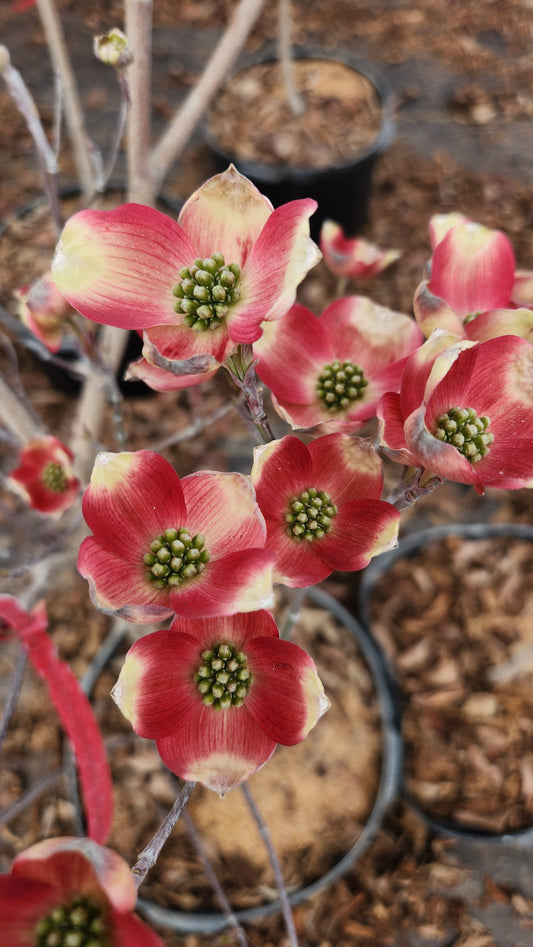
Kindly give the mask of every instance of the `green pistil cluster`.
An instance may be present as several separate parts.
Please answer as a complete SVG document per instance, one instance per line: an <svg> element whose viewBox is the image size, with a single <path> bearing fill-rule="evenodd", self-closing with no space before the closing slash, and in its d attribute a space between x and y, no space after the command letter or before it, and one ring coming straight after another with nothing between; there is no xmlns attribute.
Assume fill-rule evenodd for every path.
<svg viewBox="0 0 533 947"><path fill-rule="evenodd" d="M202 697L203 703L216 709L225 709L242 706L244 700L248 693L253 680L252 676L247 666L247 659L244 653L236 650L231 644L220 643L201 653L202 664L198 668L194 676L195 682Z"/></svg>
<svg viewBox="0 0 533 947"><path fill-rule="evenodd" d="M346 409L354 402L361 397L368 383L361 368L350 361L336 360L324 367L318 379L317 390L319 399L330 412L335 413Z"/></svg>
<svg viewBox="0 0 533 947"><path fill-rule="evenodd" d="M456 448L463 456L473 464L477 463L489 452L489 448L494 440L493 434L488 431L490 421L486 416L478 417L475 410L471 408L460 408L454 407L438 418L434 436L440 440L445 441Z"/></svg>
<svg viewBox="0 0 533 947"><path fill-rule="evenodd" d="M44 469L42 473L42 480L46 487L52 491L57 493L61 493L65 491L67 487L67 478L63 466L56 462L50 462Z"/></svg>
<svg viewBox="0 0 533 947"><path fill-rule="evenodd" d="M187 580L193 578L202 572L210 558L208 550L204 548L206 540L202 534L197 534L191 538L187 529L168 528L150 544L150 552L144 556L144 562L148 569L148 575L157 588L177 587Z"/></svg>
<svg viewBox="0 0 533 947"><path fill-rule="evenodd" d="M35 934L34 947L109 947L110 943L100 907L80 896L67 905L58 907L38 923Z"/></svg>
<svg viewBox="0 0 533 947"><path fill-rule="evenodd" d="M337 512L337 508L332 502L328 494L323 491L319 491L314 488L310 488L301 493L298 497L292 497L289 504L289 510L285 517L288 535L298 542L303 540L310 541L321 538L330 531L333 518Z"/></svg>
<svg viewBox="0 0 533 947"><path fill-rule="evenodd" d="M236 302L240 296L238 285L241 273L240 267L235 263L226 265L222 254L214 253L211 257L203 259L197 258L190 267L185 267L180 270L181 280L173 288L173 294L177 299L174 305L175 312L184 314L184 324L196 331L213 330L219 328L229 311L230 306Z"/></svg>

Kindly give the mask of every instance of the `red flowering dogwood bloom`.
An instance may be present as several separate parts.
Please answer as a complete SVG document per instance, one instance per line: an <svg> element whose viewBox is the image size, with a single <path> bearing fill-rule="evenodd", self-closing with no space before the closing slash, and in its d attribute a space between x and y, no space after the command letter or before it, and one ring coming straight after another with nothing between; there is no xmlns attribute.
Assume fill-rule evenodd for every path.
<svg viewBox="0 0 533 947"><path fill-rule="evenodd" d="M19 302L19 315L21 320L46 347L53 353L59 352L66 328L75 313L53 282L51 273L47 272L32 284L19 288L15 294Z"/></svg>
<svg viewBox="0 0 533 947"><path fill-rule="evenodd" d="M533 277L531 273L516 272L512 247L507 237L499 231L490 229L472 221L459 213L432 216L429 225L433 254L429 267L431 276L421 282L415 293L413 304L416 320L427 338L434 329L441 329L459 337L483 341L503 335L513 334L529 339L533 339Z"/></svg>
<svg viewBox="0 0 533 947"><path fill-rule="evenodd" d="M9 874L0 876L0 910L3 947L43 947L72 944L100 947L163 947L163 942L149 927L133 914L137 896L135 881L127 864L118 854L86 838L60 837L39 842L17 856Z"/></svg>
<svg viewBox="0 0 533 947"><path fill-rule="evenodd" d="M139 639L128 652L112 696L139 735L156 741L158 750L167 767L183 779L200 782L221 795L239 785L266 763L278 743L292 745L302 741L329 705L312 658L296 644L280 639L277 627L270 613L261 610L252 613L196 621L175 619L168 631L159 631Z"/></svg>
<svg viewBox="0 0 533 947"><path fill-rule="evenodd" d="M60 440L53 436L44 436L29 441L21 451L18 466L11 473L8 479L13 488L20 494L31 507L43 513L52 514L60 513L72 505L79 495L80 482L72 470L73 454Z"/></svg>
<svg viewBox="0 0 533 947"><path fill-rule="evenodd" d="M436 330L427 342L409 358L404 371L400 393L386 393L379 407L382 445L393 459L411 466L421 467L445 479L473 485L480 494L487 487L514 489L533 485L533 345L516 336L503 336L483 342L461 340Z"/></svg>
<svg viewBox="0 0 533 947"><path fill-rule="evenodd" d="M31 612L26 611L15 597L8 595L0 595L0 639L4 630L11 635L16 635L36 671L45 682L50 696L66 733L71 740L75 753L84 795L89 834L96 842L103 843L109 835L113 814L113 799L111 778L102 736L91 706L77 679L68 665L59 659L54 645L47 633L47 616L44 602L39 603Z"/></svg>
<svg viewBox="0 0 533 947"><path fill-rule="evenodd" d="M294 201L275 209L254 185L230 166L227 171L208 180L186 202L176 222L151 207L127 204L110 211L84 210L74 215L65 226L51 267L58 287L73 306L94 322L145 331L144 358L152 365L178 375L191 375L213 373L240 342L249 344L261 336L261 324L281 317L294 301L297 286L321 255L309 236L309 218L317 206L312 199Z"/></svg>
<svg viewBox="0 0 533 947"><path fill-rule="evenodd" d="M83 514L93 534L82 542L78 559L79 572L89 580L92 599L98 608L136 622L150 622L176 614L188 617L203 617L251 610L272 605L272 571L274 555L264 548L266 531L249 478L236 473L199 472L181 480L167 461L153 451L102 453L97 456L90 483L83 497Z"/></svg>
<svg viewBox="0 0 533 947"><path fill-rule="evenodd" d="M290 587L304 587L321 581L334 570L352 571L364 568L372 557L396 545L400 514L392 505L380 499L383 483L383 473L381 459L369 441L340 434L331 434L318 438L307 446L294 436L288 436L255 449L252 476L258 501L267 523L267 547L278 555L273 579Z"/></svg>
<svg viewBox="0 0 533 947"><path fill-rule="evenodd" d="M424 339L413 318L380 306L363 296L349 296L337 300L328 307L319 318L303 306L295 304L279 322L266 326L262 338L254 344L254 355L258 358L257 373L273 394L276 411L295 429L319 428L321 432L356 431L375 415L377 405L384 391L398 390L405 359Z"/></svg>
<svg viewBox="0 0 533 947"><path fill-rule="evenodd" d="M362 238L347 238L339 224L331 220L325 220L322 226L320 236L320 247L325 262L329 270L338 277L348 279L372 279L401 257L401 252L397 250L383 250L374 244Z"/></svg>

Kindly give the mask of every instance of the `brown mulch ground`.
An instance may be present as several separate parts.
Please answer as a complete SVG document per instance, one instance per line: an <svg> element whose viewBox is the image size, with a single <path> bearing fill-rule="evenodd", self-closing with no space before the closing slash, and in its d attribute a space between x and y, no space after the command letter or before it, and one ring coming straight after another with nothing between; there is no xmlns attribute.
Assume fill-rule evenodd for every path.
<svg viewBox="0 0 533 947"><path fill-rule="evenodd" d="M450 2L444 18L441 0L413 4L349 0L320 1L295 2L295 40L346 46L379 63L397 83L398 137L377 167L365 236L383 246L403 248L404 258L372 286L353 287L398 310L407 311L429 251L427 222L431 213L458 210L509 233L520 266L533 267L533 180L518 160L520 135L533 116L532 11L527 0ZM451 539L412 559L399 562L376 587L372 608L376 635L391 658L405 697L404 724L407 788L427 813L488 829L513 829L530 825L533 819L531 546L514 541L461 542ZM491 873L486 855L471 862L447 840L432 833L411 808L398 801L364 859L332 888L297 907L294 914L301 947L405 945L409 947L508 947L532 943L533 890L516 855L517 872ZM381 739L368 669L335 624L312 608L301 628L336 706L298 750L280 752L250 784L262 796L289 885L309 882L353 843L370 808L375 788ZM95 708L107 739L115 779L117 812L111 843L132 862L172 803L176 789L149 742L137 740L108 697L126 646L123 642L94 687ZM154 126L159 130L198 73L202 55L194 44L222 27L235 2L157 0ZM198 790L190 809L213 863L236 907L272 896L272 880L253 827L245 827L240 793L219 801ZM41 684L29 671L0 768L0 810L9 806L44 774L62 764L63 743ZM82 675L107 634L110 622L91 607L82 580L66 574L47 601L51 633L62 656ZM208 417L224 396L215 383L200 393L134 398L124 404L124 425L131 447L157 446L200 415ZM435 523L493 520L530 523L532 507L529 492L481 497L449 483L424 500L404 520L405 531ZM213 902L196 853L180 827L143 889L143 895L183 910L198 910ZM0 214L7 216L40 192L31 141L22 121L2 87L3 132L0 144ZM182 475L201 467L249 470L251 441L235 413L191 439L161 448ZM6 870L14 854L44 835L75 832L75 815L63 781L0 830L0 867ZM0 240L1 302L12 310L10 291L25 279L37 253L46 261L54 236L34 220L19 224L16 253L7 256L5 239ZM52 385L36 362L19 348L23 379L32 401L55 432L67 439L73 397ZM14 65L34 78L45 53L36 11L15 14L4 8L0 13L3 42L18 53ZM58 3L74 42L83 48L91 34L121 21L121 3ZM211 173L211 157L197 135L165 186L171 194L185 196ZM102 108L108 121L116 100L102 72L86 72L82 91L93 131ZM333 297L335 284L321 263L307 279L300 298L317 312ZM284 944L283 923L275 919L246 927L249 943L261 947ZM230 934L203 936L161 932L170 947L232 944ZM248 45L251 52L275 35L275 4L268 4ZM353 609L357 579L335 575L327 588ZM439 76L438 93L430 100L413 64L422 62ZM15 658L12 646L1 647L2 696L7 689ZM464 131L461 141L474 142L473 165L462 164L451 143ZM50 95L38 84L33 88L48 123L51 118ZM450 137L431 139L431 123L445 123ZM170 59L164 57L166 34L179 27ZM489 160L496 145L508 159L495 171ZM68 180L73 168L66 153L61 171ZM415 149L424 128L424 151Z"/></svg>

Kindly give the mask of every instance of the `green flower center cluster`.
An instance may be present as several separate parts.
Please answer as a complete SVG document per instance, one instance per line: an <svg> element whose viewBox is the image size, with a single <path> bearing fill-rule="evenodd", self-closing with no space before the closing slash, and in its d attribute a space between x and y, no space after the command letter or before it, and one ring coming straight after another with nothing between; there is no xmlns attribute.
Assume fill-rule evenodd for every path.
<svg viewBox="0 0 533 947"><path fill-rule="evenodd" d="M303 540L310 541L321 538L330 531L333 518L337 512L337 508L332 502L327 493L310 487L298 496L292 497L289 503L289 509L285 517L289 536L299 542Z"/></svg>
<svg viewBox="0 0 533 947"><path fill-rule="evenodd" d="M486 416L478 417L474 409L453 407L437 419L437 425L434 433L435 437L452 445L468 460L473 464L478 462L489 453L489 448L494 440L493 434L488 431L490 421Z"/></svg>
<svg viewBox="0 0 533 947"><path fill-rule="evenodd" d="M204 548L205 544L205 537L201 534L197 534L191 538L189 531L184 528L167 528L163 534L155 538L150 545L150 550L144 557L144 562L148 569L149 577L159 589L178 586L187 580L193 578L202 572L210 558L208 550Z"/></svg>
<svg viewBox="0 0 533 947"><path fill-rule="evenodd" d="M42 480L46 487L52 491L58 493L64 492L67 488L67 478L63 466L56 462L50 462L44 469L42 473Z"/></svg>
<svg viewBox="0 0 533 947"><path fill-rule="evenodd" d="M240 297L238 285L242 273L237 263L226 265L222 253L214 253L211 257L203 259L197 258L190 267L185 267L180 270L180 281L172 288L173 295L177 297L174 307L175 312L184 314L184 324L196 331L214 330L220 327L230 308Z"/></svg>
<svg viewBox="0 0 533 947"><path fill-rule="evenodd" d="M34 947L109 947L110 943L106 927L100 907L79 896L69 904L55 908L49 915L39 921L35 933Z"/></svg>
<svg viewBox="0 0 533 947"><path fill-rule="evenodd" d="M324 367L318 378L317 391L319 399L330 412L335 413L347 409L350 405L361 397L368 383L361 368L350 361L336 360Z"/></svg>
<svg viewBox="0 0 533 947"><path fill-rule="evenodd" d="M220 643L201 653L202 662L194 675L194 679L202 698L203 703L216 709L225 709L242 706L244 700L248 693L253 680L251 673L248 668L246 655L230 644Z"/></svg>

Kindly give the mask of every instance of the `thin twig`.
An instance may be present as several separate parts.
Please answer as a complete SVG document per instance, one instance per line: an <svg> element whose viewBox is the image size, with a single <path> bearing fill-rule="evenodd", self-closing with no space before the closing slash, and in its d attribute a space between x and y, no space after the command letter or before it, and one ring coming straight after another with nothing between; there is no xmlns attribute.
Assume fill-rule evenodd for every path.
<svg viewBox="0 0 533 947"><path fill-rule="evenodd" d="M108 158L105 167L102 171L101 179L98 183L99 190L103 192L107 186L116 164L128 117L131 99L130 98L129 85L123 70L118 70L117 75L120 89L121 99L120 110L113 140Z"/></svg>
<svg viewBox="0 0 533 947"><path fill-rule="evenodd" d="M288 610L285 615L283 623L280 629L280 638L287 639L291 637L292 630L294 626L299 619L308 588L305 587L297 589L288 589L291 594Z"/></svg>
<svg viewBox="0 0 533 947"><path fill-rule="evenodd" d="M125 9L125 33L134 57L132 64L127 68L130 102L128 125L128 200L140 203L153 204L158 190L150 178L149 155L151 132L151 103L150 99L151 85L152 0L126 0Z"/></svg>
<svg viewBox="0 0 533 947"><path fill-rule="evenodd" d="M150 163L151 175L155 191L159 189L174 162L180 155L215 94L225 80L244 45L265 3L265 0L240 0L233 17L198 81L152 151Z"/></svg>
<svg viewBox="0 0 533 947"><path fill-rule="evenodd" d="M24 401L7 381L0 371L0 403L2 407L2 423L9 428L21 443L43 436L46 432L42 424L34 417L33 413L26 405Z"/></svg>
<svg viewBox="0 0 533 947"><path fill-rule="evenodd" d="M292 29L291 0L278 0L278 56L281 68L285 89L287 102L294 116L302 115L305 110L304 102L296 87L294 79L294 63L292 53L291 35Z"/></svg>
<svg viewBox="0 0 533 947"><path fill-rule="evenodd" d="M292 913L287 892L278 858L271 841L269 828L264 821L257 807L247 783L241 784L241 789L264 842L274 874L280 897L281 908L289 940L290 947L298 947L298 941Z"/></svg>
<svg viewBox="0 0 533 947"><path fill-rule="evenodd" d="M42 778L31 786L26 792L21 795L17 801L10 806L5 808L0 814L0 826L7 823L24 811L27 806L31 804L42 796L64 775L64 770L62 766Z"/></svg>
<svg viewBox="0 0 533 947"><path fill-rule="evenodd" d="M35 148L43 179L43 184L48 200L53 220L58 233L61 227L61 215L58 194L58 167L55 153L48 141L34 100L21 75L11 64L8 50L4 47L0 47L0 70L12 99L23 117L34 142Z"/></svg>
<svg viewBox="0 0 533 947"><path fill-rule="evenodd" d="M102 361L107 367L108 374L95 374L87 380L83 388L74 420L71 441L71 448L74 454L76 471L83 484L87 483L90 477L96 449L103 423L106 406L112 401L115 411L117 410L117 387L114 383L114 376L121 362L128 340L128 331L110 326L105 326L102 331L100 349Z"/></svg>
<svg viewBox="0 0 533 947"><path fill-rule="evenodd" d="M0 722L0 750L2 748L13 713L20 693L27 664L27 654L24 648L19 645L16 664L7 698L4 706L4 710Z"/></svg>
<svg viewBox="0 0 533 947"><path fill-rule="evenodd" d="M228 402L224 404L210 414L205 417L196 416L192 423L153 445L151 449L157 452L161 452L168 447L184 441L189 440L203 432L206 428L214 423L224 416L233 409L233 404Z"/></svg>
<svg viewBox="0 0 533 947"><path fill-rule="evenodd" d="M61 78L65 109L66 122L72 145L74 158L81 187L86 201L90 199L94 191L94 176L84 128L84 120L78 91L59 16L52 0L36 0L38 8L54 68Z"/></svg>
<svg viewBox="0 0 533 947"><path fill-rule="evenodd" d="M179 818L196 784L195 782L185 782L173 806L152 839L140 854L132 869L137 889L145 878L148 872L156 863L160 853L171 832Z"/></svg>
<svg viewBox="0 0 533 947"><path fill-rule="evenodd" d="M187 833L202 863L203 869L214 892L218 900L223 912L234 931L239 944L243 947L248 947L248 943L243 929L240 924L222 887L214 871L202 841L195 827L189 812L186 809L183 814L183 819Z"/></svg>

